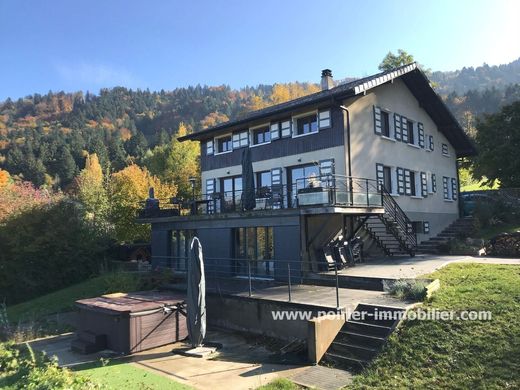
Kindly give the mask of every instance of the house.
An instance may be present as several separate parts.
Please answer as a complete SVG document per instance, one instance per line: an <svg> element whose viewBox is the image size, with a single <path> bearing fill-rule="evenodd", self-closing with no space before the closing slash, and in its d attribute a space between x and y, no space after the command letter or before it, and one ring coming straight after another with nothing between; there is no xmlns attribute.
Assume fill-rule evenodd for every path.
<svg viewBox="0 0 520 390"><path fill-rule="evenodd" d="M247 114L243 117L179 138L200 142L202 196L192 202L192 215L180 215L162 203L160 209L141 213L139 221L152 224L152 261L154 266L166 266L185 271L189 238L196 234L200 239L209 262L219 263L218 273L226 275L252 275L267 278L286 278L288 272L299 277L328 268L330 264L326 249L333 243L360 234L388 255L414 254L417 243L435 236L459 217L457 159L474 154L475 149L456 120L433 89L424 73L414 63L335 87L330 69L322 71L322 91ZM243 209L242 157L245 150L249 150L254 173L256 206L248 211Z"/></svg>

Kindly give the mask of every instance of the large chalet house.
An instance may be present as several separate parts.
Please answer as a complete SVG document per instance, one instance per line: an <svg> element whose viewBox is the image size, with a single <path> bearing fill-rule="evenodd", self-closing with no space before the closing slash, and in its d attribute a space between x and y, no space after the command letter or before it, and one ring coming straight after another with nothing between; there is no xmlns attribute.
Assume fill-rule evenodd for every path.
<svg viewBox="0 0 520 390"><path fill-rule="evenodd" d="M141 213L140 222L152 224L152 256L154 265L170 266L177 270L185 270L189 238L196 234L199 238L208 261L216 258L231 276L246 273L241 259L256 260L254 275L268 278L282 277L288 271L285 262L300 262L300 274L319 271L326 263L325 249L333 242L359 235L388 255L414 254L416 245L436 235L459 217L457 159L474 154L474 148L456 120L433 89L424 73L414 63L335 87L330 69L322 71L322 91L250 113L243 117L181 137L180 141L200 141L202 197L192 201L192 213L188 215L172 212L169 205L161 204L159 210ZM253 161L254 189L246 189L243 178L243 158ZM254 191L254 207L244 208L245 191Z"/></svg>

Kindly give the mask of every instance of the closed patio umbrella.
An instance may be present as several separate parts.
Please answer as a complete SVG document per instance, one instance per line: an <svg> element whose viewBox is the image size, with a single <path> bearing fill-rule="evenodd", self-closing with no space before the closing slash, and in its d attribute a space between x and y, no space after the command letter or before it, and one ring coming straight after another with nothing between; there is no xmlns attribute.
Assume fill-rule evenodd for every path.
<svg viewBox="0 0 520 390"><path fill-rule="evenodd" d="M243 210L253 210L256 206L256 200L255 191L254 176L251 153L250 148L245 148L242 154L242 183L243 187L242 198L242 206Z"/></svg>
<svg viewBox="0 0 520 390"><path fill-rule="evenodd" d="M204 264L203 258L202 247L198 238L194 237L191 242L190 249L190 256L188 264L187 293L187 324L190 341L193 347L201 346L206 333L206 318L205 287Z"/></svg>

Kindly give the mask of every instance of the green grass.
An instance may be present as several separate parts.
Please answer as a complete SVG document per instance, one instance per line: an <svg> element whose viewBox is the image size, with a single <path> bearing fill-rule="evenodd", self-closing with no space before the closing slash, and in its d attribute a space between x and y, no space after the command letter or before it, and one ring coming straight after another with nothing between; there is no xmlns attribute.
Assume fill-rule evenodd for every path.
<svg viewBox="0 0 520 390"><path fill-rule="evenodd" d="M186 390L191 388L165 377L122 361L111 361L105 365L100 362L78 366L73 370L81 375L102 386L103 389L112 390L140 390L144 389L149 390L157 389Z"/></svg>
<svg viewBox="0 0 520 390"><path fill-rule="evenodd" d="M453 264L427 276L431 278L440 278L442 288L436 292L430 302L424 305L424 309L492 311L492 321L407 321L392 335L386 348L366 371L356 377L352 389L374 388L378 389L397 388L520 388L520 290L520 266L509 265Z"/></svg>
<svg viewBox="0 0 520 390"><path fill-rule="evenodd" d="M283 378L280 378L258 388L256 389L259 390L297 390L302 389L301 387L287 379Z"/></svg>
<svg viewBox="0 0 520 390"><path fill-rule="evenodd" d="M74 302L79 299L97 296L101 294L120 291L124 292L134 290L138 288L139 282L138 276L134 274L112 273L108 273L101 276L93 278L83 282L31 300L8 307L7 312L9 321L15 323L22 321L35 320L47 315L67 311L73 308Z"/></svg>
<svg viewBox="0 0 520 390"><path fill-rule="evenodd" d="M520 231L520 225L517 221L517 223L501 224L486 227L479 230L477 234L478 237L483 239L488 240L501 233L512 233Z"/></svg>

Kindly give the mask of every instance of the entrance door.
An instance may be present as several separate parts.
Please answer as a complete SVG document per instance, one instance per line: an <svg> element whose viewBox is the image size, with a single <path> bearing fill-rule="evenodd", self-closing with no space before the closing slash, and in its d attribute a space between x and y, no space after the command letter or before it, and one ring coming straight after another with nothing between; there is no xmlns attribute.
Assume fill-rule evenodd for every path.
<svg viewBox="0 0 520 390"><path fill-rule="evenodd" d="M235 177L221 178L221 191L223 196L224 204L223 206L225 211L234 210L241 210L242 182L242 176L233 176Z"/></svg>
<svg viewBox="0 0 520 390"><path fill-rule="evenodd" d="M288 197L290 202L290 207L295 207L297 204L297 196L298 190L309 187L313 184L315 180L319 180L320 173L319 166L312 164L303 165L294 167L288 169L288 182L290 185L288 189L290 193Z"/></svg>

